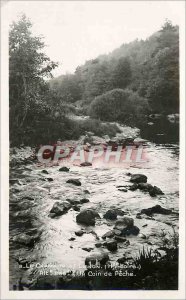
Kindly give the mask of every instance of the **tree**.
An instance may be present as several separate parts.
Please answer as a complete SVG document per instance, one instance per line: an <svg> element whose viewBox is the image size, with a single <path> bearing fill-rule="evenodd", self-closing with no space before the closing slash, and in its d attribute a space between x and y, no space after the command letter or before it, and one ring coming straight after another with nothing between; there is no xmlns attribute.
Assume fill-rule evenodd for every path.
<svg viewBox="0 0 186 300"><path fill-rule="evenodd" d="M123 89L127 87L130 84L132 76L132 73L129 59L127 58L120 58L113 73L112 79L113 83L113 87L115 88L119 88Z"/></svg>
<svg viewBox="0 0 186 300"><path fill-rule="evenodd" d="M38 114L44 115L50 110L45 99L49 89L48 85L44 79L44 78L51 77L51 71L58 65L50 60L42 51L45 45L41 37L33 36L31 31L32 25L31 21L24 15L22 15L18 22L13 22L10 27L9 38L9 94L10 116L10 135L17 135L19 131L21 135L26 125L32 126L35 119Z"/></svg>

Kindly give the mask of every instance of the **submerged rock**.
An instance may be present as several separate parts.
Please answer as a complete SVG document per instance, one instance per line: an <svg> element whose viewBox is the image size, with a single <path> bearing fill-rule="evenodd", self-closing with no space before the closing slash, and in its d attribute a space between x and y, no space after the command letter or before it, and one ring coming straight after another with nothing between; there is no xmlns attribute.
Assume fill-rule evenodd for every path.
<svg viewBox="0 0 186 300"><path fill-rule="evenodd" d="M70 183L77 186L81 186L81 182L77 179L70 179L66 181L66 183Z"/></svg>
<svg viewBox="0 0 186 300"><path fill-rule="evenodd" d="M95 265L99 263L103 265L106 264L107 261L109 261L109 257L107 253L96 253L98 254L93 254L87 257L86 257L85 261L85 265L87 265L87 266L91 264L91 265Z"/></svg>
<svg viewBox="0 0 186 300"><path fill-rule="evenodd" d="M173 213L172 210L164 208L159 205L156 205L150 208L144 209L141 210L141 214L146 214L148 216L152 216L154 214L163 214L168 215Z"/></svg>
<svg viewBox="0 0 186 300"><path fill-rule="evenodd" d="M130 181L134 183L146 183L147 181L147 176L146 176L142 174L135 174L131 175L131 177Z"/></svg>
<svg viewBox="0 0 186 300"><path fill-rule="evenodd" d="M64 172L69 172L70 169L67 167L64 166L62 167L57 171Z"/></svg>
<svg viewBox="0 0 186 300"><path fill-rule="evenodd" d="M79 223L92 226L95 225L95 220L96 218L100 218L99 214L95 211L92 209L89 209L85 210L79 213L76 217L76 222Z"/></svg>
<svg viewBox="0 0 186 300"><path fill-rule="evenodd" d="M57 216L63 215L64 214L71 208L71 204L70 203L66 201L62 202L57 202L59 201L55 202L51 210L50 209L50 214L48 215L52 218L53 218Z"/></svg>

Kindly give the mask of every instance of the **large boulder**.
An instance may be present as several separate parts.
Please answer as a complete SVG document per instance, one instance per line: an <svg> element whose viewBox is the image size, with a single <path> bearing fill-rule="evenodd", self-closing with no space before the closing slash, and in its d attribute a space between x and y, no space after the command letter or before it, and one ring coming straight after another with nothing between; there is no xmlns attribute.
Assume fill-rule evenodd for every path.
<svg viewBox="0 0 186 300"><path fill-rule="evenodd" d="M82 224L84 224L90 226L94 226L95 224L95 220L96 218L100 218L99 214L95 211L92 209L88 209L81 211L76 217L76 222Z"/></svg>
<svg viewBox="0 0 186 300"><path fill-rule="evenodd" d="M115 226L114 228L120 230L122 230L127 227L132 227L134 224L134 219L129 217L124 217L123 219L116 221Z"/></svg>
<svg viewBox="0 0 186 300"><path fill-rule="evenodd" d="M97 265L99 263L103 265L107 263L108 260L109 262L109 257L107 253L96 253L92 255L91 255L87 257L86 257L85 261L85 265L90 266L90 264L93 265Z"/></svg>
<svg viewBox="0 0 186 300"><path fill-rule="evenodd" d="M162 214L167 215L172 214L172 210L164 208L159 205L156 205L150 208L144 209L141 210L141 214L146 214L148 216L152 216L154 214Z"/></svg>
<svg viewBox="0 0 186 300"><path fill-rule="evenodd" d="M78 186L81 186L81 182L77 179L71 179L67 180L67 184L68 183Z"/></svg>
<svg viewBox="0 0 186 300"><path fill-rule="evenodd" d="M147 181L147 176L146 176L142 174L135 174L131 175L131 177L130 181L134 183L146 183Z"/></svg>
<svg viewBox="0 0 186 300"><path fill-rule="evenodd" d="M56 217L57 216L63 215L64 214L71 208L71 204L69 202L65 201L61 202L57 201L58 202L55 202L51 210L50 211L49 217L50 216L52 218Z"/></svg>
<svg viewBox="0 0 186 300"><path fill-rule="evenodd" d="M125 217L121 220L116 221L115 227L113 227L121 232L121 234L119 235L126 237L124 236L133 235L138 235L140 231L138 227L136 226L134 226L134 222L133 218L127 217Z"/></svg>

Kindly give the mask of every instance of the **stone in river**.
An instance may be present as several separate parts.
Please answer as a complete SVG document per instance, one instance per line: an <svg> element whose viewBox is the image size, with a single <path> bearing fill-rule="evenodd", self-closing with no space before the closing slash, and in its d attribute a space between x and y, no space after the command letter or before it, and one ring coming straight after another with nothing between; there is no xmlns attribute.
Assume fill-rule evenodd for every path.
<svg viewBox="0 0 186 300"><path fill-rule="evenodd" d="M84 231L80 230L78 231L77 232L76 230L75 235L80 237L81 236L84 234Z"/></svg>
<svg viewBox="0 0 186 300"><path fill-rule="evenodd" d="M103 217L106 219L112 220L116 220L117 218L117 214L115 210L113 209L108 210L106 213L105 213Z"/></svg>
<svg viewBox="0 0 186 300"><path fill-rule="evenodd" d="M122 236L134 235L138 235L140 231L140 230L137 226L133 226L131 227L127 227L122 230Z"/></svg>
<svg viewBox="0 0 186 300"><path fill-rule="evenodd" d="M81 182L77 179L70 179L65 182L70 183L77 186L81 186Z"/></svg>
<svg viewBox="0 0 186 300"><path fill-rule="evenodd" d="M84 224L90 226L96 225L95 224L95 220L96 218L100 218L99 214L95 211L92 209L87 209L85 210L80 212L76 217L76 222L79 223Z"/></svg>
<svg viewBox="0 0 186 300"><path fill-rule="evenodd" d="M117 242L126 242L128 240L125 238L120 236L116 236L114 237Z"/></svg>
<svg viewBox="0 0 186 300"><path fill-rule="evenodd" d="M71 208L71 204L70 203L66 201L62 202L57 202L59 201L55 202L51 210L50 209L50 214L48 215L52 218L53 218L57 216L63 215L64 214Z"/></svg>
<svg viewBox="0 0 186 300"><path fill-rule="evenodd" d="M92 163L88 162L84 162L79 165L85 167L88 166L92 166Z"/></svg>
<svg viewBox="0 0 186 300"><path fill-rule="evenodd" d="M44 169L45 170L40 171L45 174L49 174L49 172L48 171Z"/></svg>
<svg viewBox="0 0 186 300"><path fill-rule="evenodd" d="M146 176L142 174L135 174L131 175L131 177L130 181L134 183L146 183L147 181L147 176Z"/></svg>
<svg viewBox="0 0 186 300"><path fill-rule="evenodd" d="M114 230L111 230L107 232L102 236L103 239L110 238L114 237L115 233Z"/></svg>
<svg viewBox="0 0 186 300"><path fill-rule="evenodd" d="M102 243L100 242L96 243L95 246L96 248L100 248L102 245Z"/></svg>
<svg viewBox="0 0 186 300"><path fill-rule="evenodd" d="M132 227L134 224L134 219L129 217L124 217L123 219L116 221L115 226L114 228L120 230L122 230L127 227Z"/></svg>
<svg viewBox="0 0 186 300"><path fill-rule="evenodd" d="M164 195L164 194L161 189L156 186L155 185L152 189L151 188L149 192L150 196L155 197L157 195Z"/></svg>
<svg viewBox="0 0 186 300"><path fill-rule="evenodd" d="M50 177L46 178L49 182L52 182L54 179Z"/></svg>
<svg viewBox="0 0 186 300"><path fill-rule="evenodd" d="M32 247L37 240L39 239L39 235L35 235L31 236L23 233L21 234L20 234L16 236L13 237L13 241L19 244L27 246Z"/></svg>
<svg viewBox="0 0 186 300"><path fill-rule="evenodd" d="M82 204L90 202L89 199L84 198L80 200L81 205Z"/></svg>
<svg viewBox="0 0 186 300"><path fill-rule="evenodd" d="M70 169L67 167L64 166L62 167L57 171L64 172L69 172Z"/></svg>
<svg viewBox="0 0 186 300"><path fill-rule="evenodd" d="M87 257L86 257L85 261L85 265L95 265L99 263L103 265L106 264L106 263L109 259L109 257L107 253L96 253L91 255Z"/></svg>
<svg viewBox="0 0 186 300"><path fill-rule="evenodd" d="M156 205L150 208L144 209L141 210L141 214L146 214L147 216L151 216L153 214L161 214L168 215L173 213L172 210L164 208L159 205Z"/></svg>
<svg viewBox="0 0 186 300"><path fill-rule="evenodd" d="M89 247L85 247L81 249L88 252L89 252L94 249L90 247L88 248Z"/></svg>
<svg viewBox="0 0 186 300"><path fill-rule="evenodd" d="M114 240L110 240L112 241L108 241L106 244L107 249L110 251L116 251L117 249L117 242Z"/></svg>
<svg viewBox="0 0 186 300"><path fill-rule="evenodd" d="M72 237L68 240L71 241L73 241L77 238L73 237Z"/></svg>

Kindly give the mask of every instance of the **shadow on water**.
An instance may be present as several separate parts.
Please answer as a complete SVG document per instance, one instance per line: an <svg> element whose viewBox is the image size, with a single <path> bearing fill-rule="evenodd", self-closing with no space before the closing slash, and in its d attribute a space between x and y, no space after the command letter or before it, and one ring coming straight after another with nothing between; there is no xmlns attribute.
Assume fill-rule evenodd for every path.
<svg viewBox="0 0 186 300"><path fill-rule="evenodd" d="M141 127L141 137L146 139L154 143L159 144L179 144L179 123L172 123L167 120L168 119L163 118L156 120L151 123L151 122Z"/></svg>

